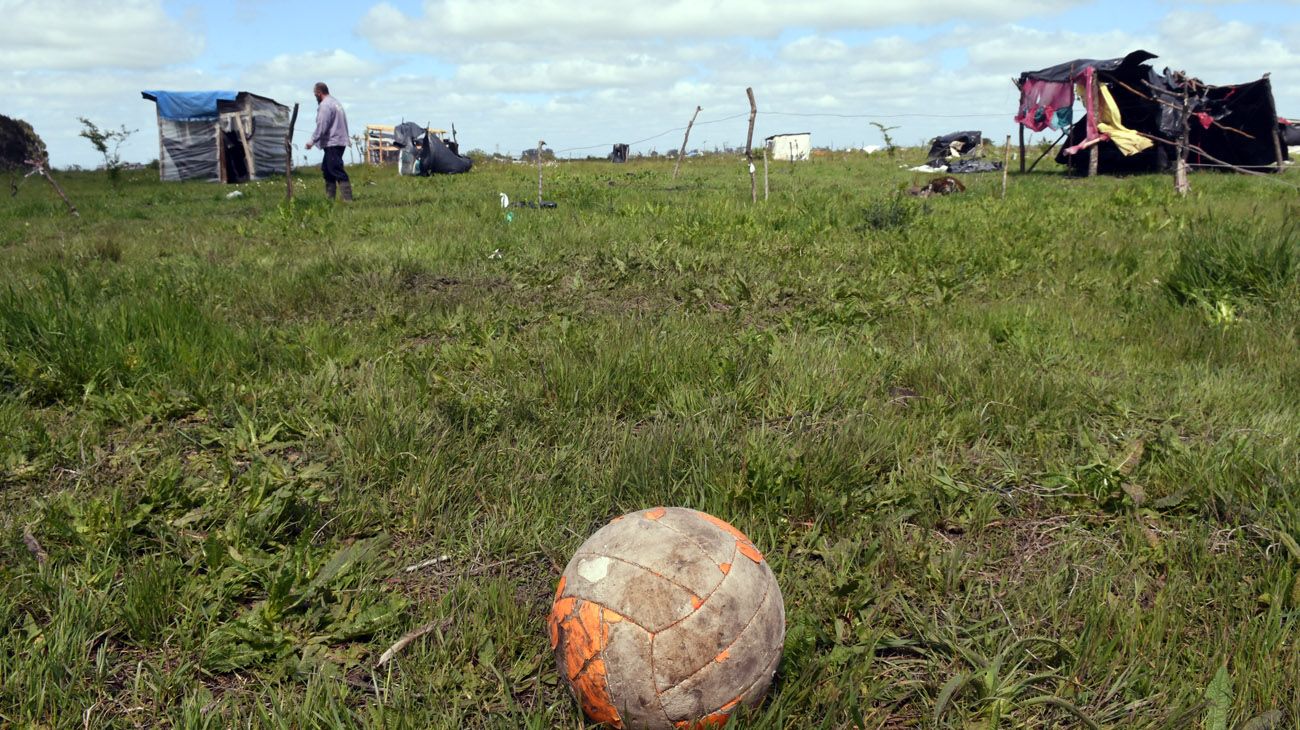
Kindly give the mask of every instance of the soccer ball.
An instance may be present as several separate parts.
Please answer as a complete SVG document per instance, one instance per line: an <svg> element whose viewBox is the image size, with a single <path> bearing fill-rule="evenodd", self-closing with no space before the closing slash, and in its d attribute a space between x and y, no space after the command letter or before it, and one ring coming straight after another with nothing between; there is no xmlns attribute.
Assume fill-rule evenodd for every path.
<svg viewBox="0 0 1300 730"><path fill-rule="evenodd" d="M556 653L558 670L591 720L617 728L646 730L721 726L738 706L758 704L769 687L781 655L785 629L783 600L774 575L760 553L743 533L716 517L689 509L656 507L615 518L580 546L561 576L548 623L551 644Z"/></svg>

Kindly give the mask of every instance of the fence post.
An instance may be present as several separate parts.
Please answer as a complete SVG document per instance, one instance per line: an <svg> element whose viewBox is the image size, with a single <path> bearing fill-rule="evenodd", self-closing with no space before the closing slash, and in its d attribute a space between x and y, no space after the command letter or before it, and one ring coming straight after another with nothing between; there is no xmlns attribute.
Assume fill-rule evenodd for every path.
<svg viewBox="0 0 1300 730"><path fill-rule="evenodd" d="M756 194L756 188L755 167L753 163L752 150L752 144L754 125L757 111L755 99L752 87L747 87L746 92L750 106L750 112L746 145L746 156L751 184L751 203L756 203L757 199Z"/></svg>
<svg viewBox="0 0 1300 730"><path fill-rule="evenodd" d="M1188 92L1184 81L1181 112L1182 122L1182 127L1177 149L1177 161L1175 165L1175 190L1179 196L1186 196L1190 189L1186 159L1188 151L1190 128Z"/></svg>
<svg viewBox="0 0 1300 730"><path fill-rule="evenodd" d="M1002 186L1001 197L1005 199L1007 187L1009 168L1009 160L1011 139L1011 135L1007 134L1004 150L1004 159L1002 179ZM1022 167L1024 159L1022 155L1021 159Z"/></svg>
<svg viewBox="0 0 1300 730"><path fill-rule="evenodd" d="M538 195L537 202L539 209L543 201L543 178L542 155L542 151L545 144L544 140L539 140L535 151L536 156L538 179Z"/></svg>
<svg viewBox="0 0 1300 730"><path fill-rule="evenodd" d="M763 152L764 172L764 198L765 202L769 199L769 194L768 160L766 145Z"/></svg>
<svg viewBox="0 0 1300 730"><path fill-rule="evenodd" d="M1025 128L1024 124L1019 124L1019 161L1020 173L1026 173L1026 161L1025 163L1026 153Z"/></svg>
<svg viewBox="0 0 1300 730"><path fill-rule="evenodd" d="M677 178L680 166L685 153L691 129L697 117L701 110L701 107L697 105L697 107L687 126L677 160L674 167L673 174L673 180Z"/></svg>
<svg viewBox="0 0 1300 730"><path fill-rule="evenodd" d="M299 105L295 102L292 112L289 126L285 140L285 146L286 162L285 166L286 182L286 201L292 201L293 197L292 154L292 139L297 116L299 109Z"/></svg>

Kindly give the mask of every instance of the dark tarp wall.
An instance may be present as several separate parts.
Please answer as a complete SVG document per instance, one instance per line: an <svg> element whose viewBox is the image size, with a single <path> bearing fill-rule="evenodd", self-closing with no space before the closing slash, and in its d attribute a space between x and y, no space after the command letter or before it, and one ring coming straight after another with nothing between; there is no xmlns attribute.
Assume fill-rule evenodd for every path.
<svg viewBox="0 0 1300 730"><path fill-rule="evenodd" d="M216 181L220 180L217 130L216 121L179 121L158 117L160 136L160 179L164 181L197 180Z"/></svg>
<svg viewBox="0 0 1300 730"><path fill-rule="evenodd" d="M271 99L252 94L247 94L248 111L243 113L246 126L251 121L250 135L255 163L254 178L262 178L276 174L283 174L287 163L284 143L289 130L291 110Z"/></svg>
<svg viewBox="0 0 1300 730"><path fill-rule="evenodd" d="M1036 71L1023 72L1020 77L1021 85L1025 80L1032 79L1061 83L1074 81L1086 68L1092 68L1099 72L1120 72L1123 76L1139 73L1138 68L1150 69L1143 66L1144 62L1156 58L1156 55L1144 50L1139 50L1130 53L1123 57L1105 60L1078 59Z"/></svg>
<svg viewBox="0 0 1300 730"><path fill-rule="evenodd" d="M1276 167L1279 148L1274 145L1277 133L1276 115L1270 79L1264 78L1257 81L1237 85L1208 87L1200 104L1194 106L1189 135L1190 143L1202 149L1211 156L1241 167L1263 170ZM1213 166L1217 164L1194 149L1189 152L1189 163L1195 166ZM1215 123L1206 128L1200 121L1201 114L1207 114Z"/></svg>

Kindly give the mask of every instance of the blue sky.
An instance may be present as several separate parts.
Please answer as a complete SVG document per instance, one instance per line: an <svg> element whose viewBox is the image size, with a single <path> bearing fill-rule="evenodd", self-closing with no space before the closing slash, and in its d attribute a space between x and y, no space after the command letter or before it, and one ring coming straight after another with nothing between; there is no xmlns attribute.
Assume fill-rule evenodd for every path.
<svg viewBox="0 0 1300 730"><path fill-rule="evenodd" d="M237 88L304 105L299 140L312 118L311 82L325 79L345 106L355 133L367 122L393 123L407 118L444 127L455 122L464 146L515 153L544 137L553 148L587 155L581 147L639 140L682 126L698 103L706 123L746 112L744 86L753 85L761 111L755 135L811 130L816 145L851 146L881 142L870 120L898 126L893 136L909 145L954 129L980 129L991 139L1012 132L1016 93L1008 80L1019 72L1079 57L1113 57L1141 47L1161 55L1152 64L1185 69L1211 83L1238 83L1271 71L1280 113L1300 115L1300 0L1264 2L1130 2L1071 0L826 0L796 4L766 0L640 0L593 5L551 0L363 0L359 2L173 2L166 0L0 0L0 113L26 118L46 140L56 165L95 163L93 151L77 134L76 116L140 130L123 150L128 159L146 161L157 156L152 105L139 98L141 88ZM744 118L702 125L692 136L702 146L743 143ZM667 150L681 141L675 130L633 148Z"/></svg>

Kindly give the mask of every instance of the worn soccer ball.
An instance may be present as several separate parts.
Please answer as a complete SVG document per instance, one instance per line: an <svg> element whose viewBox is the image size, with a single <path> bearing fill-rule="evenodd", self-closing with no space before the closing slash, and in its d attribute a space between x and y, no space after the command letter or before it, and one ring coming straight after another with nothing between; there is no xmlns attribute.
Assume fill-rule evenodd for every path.
<svg viewBox="0 0 1300 730"><path fill-rule="evenodd" d="M689 509L659 507L618 517L584 542L569 562L559 582L548 626L559 672L590 719L617 728L645 730L721 726L737 707L757 705L768 689L780 659L785 633L784 606L779 586L762 555L742 532L716 517Z"/></svg>

